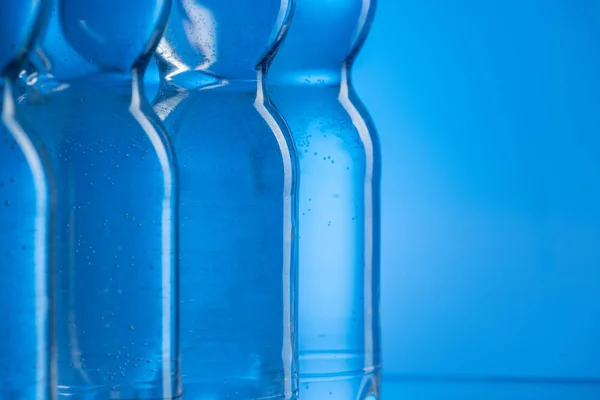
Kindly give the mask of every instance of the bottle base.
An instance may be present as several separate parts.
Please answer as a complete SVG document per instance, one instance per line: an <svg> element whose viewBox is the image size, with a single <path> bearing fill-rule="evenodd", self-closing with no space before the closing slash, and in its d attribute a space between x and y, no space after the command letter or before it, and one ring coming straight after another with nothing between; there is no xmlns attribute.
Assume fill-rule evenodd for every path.
<svg viewBox="0 0 600 400"><path fill-rule="evenodd" d="M84 387L64 386L59 386L57 391L58 399L79 400L167 400L181 400L183 395L172 395L165 397L161 390L156 388L149 389L147 388L132 388L97 386L96 387L88 386Z"/></svg>
<svg viewBox="0 0 600 400"><path fill-rule="evenodd" d="M190 394L184 393L185 400L228 400L232 399L245 400L298 400L299 398L297 393L290 394L286 395L278 395L266 397L244 397L241 393L237 392L230 392L218 394L210 393L206 393L202 394L195 392L194 394Z"/></svg>
<svg viewBox="0 0 600 400"><path fill-rule="evenodd" d="M316 375L316 374L300 376L300 398L303 400L380 400L381 377L380 368L375 368L371 373L364 373L360 371L356 373L324 374Z"/></svg>
<svg viewBox="0 0 600 400"><path fill-rule="evenodd" d="M199 381L201 382L184 382L183 389L183 396L185 400L298 400L298 392L271 394L274 392L259 385L255 382L250 382L242 379L239 383L229 381L218 384L213 382Z"/></svg>

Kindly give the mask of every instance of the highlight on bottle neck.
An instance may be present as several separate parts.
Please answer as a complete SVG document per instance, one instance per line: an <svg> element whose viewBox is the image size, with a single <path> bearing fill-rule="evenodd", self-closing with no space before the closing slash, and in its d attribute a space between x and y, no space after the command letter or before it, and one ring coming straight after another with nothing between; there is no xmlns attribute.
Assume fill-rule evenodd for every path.
<svg viewBox="0 0 600 400"><path fill-rule="evenodd" d="M56 0L52 10L50 21L45 37L32 60L39 72L46 73L60 81L66 81L93 74L108 74L130 76L135 69L143 72L159 40L167 20L172 0Z"/></svg>
<svg viewBox="0 0 600 400"><path fill-rule="evenodd" d="M295 0L256 0L233 3L223 0L174 0L172 15L157 51L157 60L160 68L167 81L176 80L178 76L200 74L212 76L217 80L257 80L257 69L266 67L288 28Z"/></svg>
<svg viewBox="0 0 600 400"><path fill-rule="evenodd" d="M50 5L49 0L0 0L0 77L16 78L20 72L20 68L34 42L47 20L47 13Z"/></svg>
<svg viewBox="0 0 600 400"><path fill-rule="evenodd" d="M372 23L376 6L376 0L297 0L294 16L289 32L270 69L269 80L272 84L312 84L339 85L348 75L349 71L342 71L343 68L349 68L365 39Z"/></svg>

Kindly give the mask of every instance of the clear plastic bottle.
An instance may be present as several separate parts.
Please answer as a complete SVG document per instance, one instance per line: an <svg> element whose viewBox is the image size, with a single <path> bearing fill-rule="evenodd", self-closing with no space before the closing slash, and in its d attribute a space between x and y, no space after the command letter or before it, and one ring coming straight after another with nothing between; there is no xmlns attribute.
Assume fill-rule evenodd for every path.
<svg viewBox="0 0 600 400"><path fill-rule="evenodd" d="M29 123L39 131L51 163L56 189L56 219L53 233L57 297L58 392L61 397L72 399L171 399L180 397L178 331L176 174L174 156L161 124L144 95L141 84L145 68L158 42L170 8L169 0L59 0L55 6L48 32L35 62L39 71L28 76L29 89L20 106Z"/></svg>
<svg viewBox="0 0 600 400"><path fill-rule="evenodd" d="M294 231L296 220L295 186L296 160L291 137L283 120L271 105L265 86L265 77L270 59L285 32L293 4L286 0L226 1L220 0L176 0L170 21L157 52L157 59L161 73L161 85L154 106L171 136L180 166L181 186L181 330L183 387L187 400L238 399L295 399L297 387L295 340L296 272Z"/></svg>
<svg viewBox="0 0 600 400"><path fill-rule="evenodd" d="M352 87L351 74L352 64L368 32L374 14L375 0L298 0L290 32L273 63L269 77L269 87L273 101L289 125L297 148L300 168L299 204L299 325L300 395L303 400L324 399L358 400L379 398L381 355L380 346L379 297L380 262L379 251L380 201L380 151L377 135L371 119Z"/></svg>
<svg viewBox="0 0 600 400"><path fill-rule="evenodd" d="M35 134L25 122L15 105L19 92L17 82L19 72L31 46L47 19L48 2L37 0L0 1L0 262L0 301L3 313L0 322L0 399L19 400L24 399L47 400L54 398L52 343L52 275L48 256L50 249L48 232L51 215L51 181L41 148Z"/></svg>

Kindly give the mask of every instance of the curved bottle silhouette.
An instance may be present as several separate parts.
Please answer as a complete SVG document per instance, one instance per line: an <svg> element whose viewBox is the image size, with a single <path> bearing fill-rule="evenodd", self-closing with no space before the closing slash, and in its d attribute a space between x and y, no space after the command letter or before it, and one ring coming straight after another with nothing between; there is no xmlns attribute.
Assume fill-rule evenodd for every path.
<svg viewBox="0 0 600 400"><path fill-rule="evenodd" d="M2 113L0 121L0 300L3 310L0 331L0 399L25 399L48 400L54 398L54 388L51 347L52 343L51 319L52 315L51 272L48 256L49 252L48 228L51 215L51 185L48 171L44 162L42 149L30 127L25 124L15 104L18 92L16 83L21 66L28 53L33 41L46 21L48 2L39 0L0 1L0 109Z"/></svg>
<svg viewBox="0 0 600 400"><path fill-rule="evenodd" d="M103 0L60 0L54 8L46 37L33 63L40 69L26 79L31 86L20 105L28 120L40 133L52 167L56 188L56 221L54 229L57 301L58 389L60 396L76 399L171 399L180 396L178 364L176 203L174 158L161 124L143 95L141 84L145 67L165 25L170 5L168 0L111 1Z"/></svg>
<svg viewBox="0 0 600 400"><path fill-rule="evenodd" d="M172 139L180 165L181 187L181 312L182 375L184 391L188 399L296 399L295 306L296 267L293 228L296 222L295 193L295 155L286 125L271 105L265 90L264 78L271 56L285 32L293 4L286 0L264 0L249 2L237 2L235 7L221 0L179 0L174 2L171 18L157 52L162 84L154 104Z"/></svg>
<svg viewBox="0 0 600 400"><path fill-rule="evenodd" d="M269 86L273 101L289 125L297 148L300 168L299 205L299 324L300 396L304 399L352 399L379 398L380 372L379 282L380 168L380 152L376 131L369 115L355 93L351 83L351 68L372 21L376 0L298 0L290 32L273 63L269 77Z"/></svg>

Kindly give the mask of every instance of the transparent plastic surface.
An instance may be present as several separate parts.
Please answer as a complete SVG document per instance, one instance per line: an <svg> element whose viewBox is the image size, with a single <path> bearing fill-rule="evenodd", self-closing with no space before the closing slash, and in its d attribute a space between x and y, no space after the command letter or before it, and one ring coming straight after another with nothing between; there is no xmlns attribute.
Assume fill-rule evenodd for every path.
<svg viewBox="0 0 600 400"><path fill-rule="evenodd" d="M299 205L299 323L300 397L306 400L338 399L343 400L379 399L381 357L379 309L379 278L380 182L381 166L378 139L372 120L352 88L351 71L353 61L370 27L375 7L375 0L298 0L290 31L273 63L269 76L269 87L273 101L289 125L297 148L300 168Z"/></svg>
<svg viewBox="0 0 600 400"><path fill-rule="evenodd" d="M3 313L0 322L0 399L19 400L25 399L48 400L53 398L51 315L52 311L51 272L48 257L49 247L48 230L51 213L51 190L48 172L44 164L42 150L33 132L24 122L21 115L15 107L15 100L18 95L16 80L22 63L46 19L48 2L39 0L0 1L0 261L0 301Z"/></svg>
<svg viewBox="0 0 600 400"><path fill-rule="evenodd" d="M161 83L154 107L165 124L178 156L181 180L181 333L183 386L186 400L240 399L296 399L297 383L295 341L296 272L294 230L296 221L295 192L295 153L287 127L269 101L264 79L270 58L286 29L292 6L291 2L282 0L264 0L233 3L220 0L180 0L174 2L171 19L157 52L157 60L161 73Z"/></svg>
<svg viewBox="0 0 600 400"><path fill-rule="evenodd" d="M178 331L176 171L173 154L160 122L147 102L140 86L145 67L158 41L167 19L170 2L165 0L114 1L98 0L61 0L55 5L47 35L33 63L38 71L28 75L28 90L20 106L29 123L39 131L52 167L56 189L56 218L54 230L57 301L58 391L61 398L78 399L170 399L180 397Z"/></svg>

